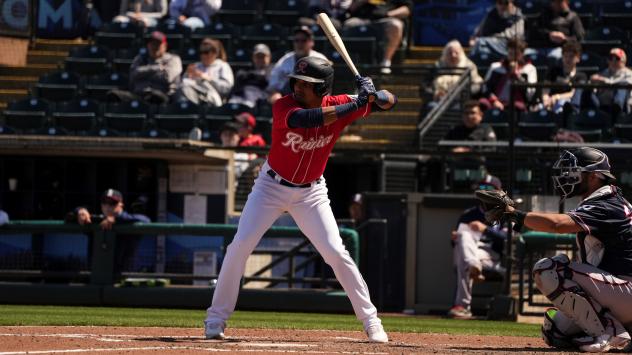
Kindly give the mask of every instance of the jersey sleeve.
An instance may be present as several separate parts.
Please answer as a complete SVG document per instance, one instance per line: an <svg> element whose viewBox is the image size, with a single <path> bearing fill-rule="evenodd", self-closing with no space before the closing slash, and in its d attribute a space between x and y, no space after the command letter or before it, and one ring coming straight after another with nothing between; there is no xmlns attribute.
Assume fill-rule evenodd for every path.
<svg viewBox="0 0 632 355"><path fill-rule="evenodd" d="M599 239L605 234L610 232L612 225L611 221L617 217L613 215L619 212L611 209L603 203L596 202L594 203L587 203L580 206L576 209L567 213L587 234L592 235Z"/></svg>
<svg viewBox="0 0 632 355"><path fill-rule="evenodd" d="M356 120L360 118L368 116L371 112L371 104L367 104L359 109L339 119L338 121L343 123L345 126L350 124ZM348 95L338 95L336 96L332 96L328 106L332 106L349 103L354 99Z"/></svg>
<svg viewBox="0 0 632 355"><path fill-rule="evenodd" d="M291 114L301 109L293 100L288 100L288 95L278 100L274 103L272 108L273 116L273 128L277 128L288 129L289 127L287 122Z"/></svg>

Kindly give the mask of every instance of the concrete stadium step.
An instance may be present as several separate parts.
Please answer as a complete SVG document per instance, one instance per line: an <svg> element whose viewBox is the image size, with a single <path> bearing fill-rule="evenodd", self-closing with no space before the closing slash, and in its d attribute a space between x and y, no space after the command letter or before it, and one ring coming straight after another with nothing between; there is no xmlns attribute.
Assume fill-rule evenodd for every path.
<svg viewBox="0 0 632 355"><path fill-rule="evenodd" d="M442 51L442 47L438 46L412 46L407 56L408 59L424 59L436 61L440 56Z"/></svg>
<svg viewBox="0 0 632 355"><path fill-rule="evenodd" d="M38 77L46 73L60 69L58 65L52 64L31 64L25 67L5 66L0 66L0 76L27 76Z"/></svg>
<svg viewBox="0 0 632 355"><path fill-rule="evenodd" d="M32 76L0 76L0 88L7 89L21 89L28 90L33 84L37 82L38 77Z"/></svg>
<svg viewBox="0 0 632 355"><path fill-rule="evenodd" d="M390 91L396 95L400 98L419 98L419 85L403 84L384 84L380 86L380 89L385 89Z"/></svg>
<svg viewBox="0 0 632 355"><path fill-rule="evenodd" d="M6 103L24 98L28 96L28 90L22 89L0 89L0 102L2 102Z"/></svg>
<svg viewBox="0 0 632 355"><path fill-rule="evenodd" d="M436 59L423 59L409 58L404 60L404 64L407 65L433 65L436 61Z"/></svg>
<svg viewBox="0 0 632 355"><path fill-rule="evenodd" d="M403 110L397 109L393 111L377 112L372 113L370 117L366 120L360 120L356 121L356 124L372 123L376 123L377 121L384 122L384 124L417 124L418 118L418 111L414 110Z"/></svg>
<svg viewBox="0 0 632 355"><path fill-rule="evenodd" d="M422 106L423 102L421 98L415 98L405 97L399 98L398 96L398 102L395 109L397 111L419 111L419 110Z"/></svg>
<svg viewBox="0 0 632 355"><path fill-rule="evenodd" d="M71 48L79 46L91 44L92 42L80 39L67 40L47 39L39 39L39 38L34 41L32 45L32 49L36 50L45 51L63 51L68 52Z"/></svg>
<svg viewBox="0 0 632 355"><path fill-rule="evenodd" d="M370 124L366 124L349 126L348 134L359 136L364 140L367 139L376 140L387 140L391 142L391 144L404 145L412 145L416 141L417 135L416 125L390 125Z"/></svg>
<svg viewBox="0 0 632 355"><path fill-rule="evenodd" d="M33 64L49 64L62 65L65 59L68 55L68 51L59 51L37 50L29 50L27 57L27 61L28 65Z"/></svg>

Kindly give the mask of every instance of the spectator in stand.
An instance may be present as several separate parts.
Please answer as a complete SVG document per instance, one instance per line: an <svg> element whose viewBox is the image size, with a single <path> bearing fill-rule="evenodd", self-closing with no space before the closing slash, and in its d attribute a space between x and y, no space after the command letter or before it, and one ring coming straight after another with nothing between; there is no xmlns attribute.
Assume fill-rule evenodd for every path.
<svg viewBox="0 0 632 355"><path fill-rule="evenodd" d="M455 126L448 132L444 138L446 140L473 141L496 141L496 135L492 127L488 124L482 123L483 113L478 101L471 100L464 103L463 114L463 119L461 123ZM456 153L473 151L471 147L455 147L451 150Z"/></svg>
<svg viewBox="0 0 632 355"><path fill-rule="evenodd" d="M259 100L267 100L266 88L268 86L270 74L272 69L271 62L271 53L269 47L265 44L261 43L254 46L252 58L253 67L249 69L240 69L236 74L235 86L232 93L229 103L234 103L243 104L249 107L254 108Z"/></svg>
<svg viewBox="0 0 632 355"><path fill-rule="evenodd" d="M243 112L235 116L235 120L240 124L238 131L240 138L239 146L244 147L252 146L256 146L261 147L266 146L266 143L262 136L258 134L253 134L253 131L256 126L256 120L254 116L248 112Z"/></svg>
<svg viewBox="0 0 632 355"><path fill-rule="evenodd" d="M120 14L113 19L113 22L117 22L126 23L132 21L140 24L145 27L155 27L160 19L167 14L168 7L167 0L122 0L120 6Z"/></svg>
<svg viewBox="0 0 632 355"><path fill-rule="evenodd" d="M630 89L598 89L591 94L589 98L582 98L582 106L598 108L611 114L614 119L622 112L628 113L632 112L632 98ZM613 85L632 85L632 70L626 66L627 59L626 52L619 48L612 48L608 57L608 67L600 73L590 76L590 83Z"/></svg>
<svg viewBox="0 0 632 355"><path fill-rule="evenodd" d="M199 28L202 28L210 24L212 16L221 8L222 0L172 0L169 7L169 17L188 27L193 31Z"/></svg>
<svg viewBox="0 0 632 355"><path fill-rule="evenodd" d="M9 222L9 218L8 214L4 211L0 209L0 226L1 226L8 223Z"/></svg>
<svg viewBox="0 0 632 355"><path fill-rule="evenodd" d="M222 127L220 131L220 138L222 147L235 147L239 146L240 138L238 132L241 127L239 123L235 122L226 122Z"/></svg>
<svg viewBox="0 0 632 355"><path fill-rule="evenodd" d="M301 58L311 56L327 59L322 53L313 50L314 43L312 31L306 26L301 26L294 30L293 45L294 50L289 52L279 59L272 69L269 80L269 84L267 89L269 102L272 104L277 101L281 97L290 93L289 82L288 75L292 73L296 62Z"/></svg>
<svg viewBox="0 0 632 355"><path fill-rule="evenodd" d="M471 48L471 54L485 53L499 57L507 57L507 40L513 38L524 39L524 25L525 19L520 8L515 5L514 0L495 0L495 7L490 10L475 30L469 42Z"/></svg>
<svg viewBox="0 0 632 355"><path fill-rule="evenodd" d="M479 204L464 211L457 222L456 229L452 231L451 236L453 244L453 261L457 273L456 292L454 305L448 312L448 317L460 319L468 319L472 317L471 308L473 282L484 282L483 269L501 273L505 270L500 264L501 259L507 234L498 225L490 225L485 219L484 212ZM488 175L475 186L475 190L502 190L501 182L496 176Z"/></svg>
<svg viewBox="0 0 632 355"><path fill-rule="evenodd" d="M205 38L201 43L199 48L200 58L200 62L190 64L183 76L182 84L179 89L178 100L185 100L197 104L205 103L211 106L217 107L222 105L232 89L234 84L233 72L230 66L226 61L226 54L221 41L209 38Z"/></svg>
<svg viewBox="0 0 632 355"><path fill-rule="evenodd" d="M485 78L484 92L483 93L485 97L481 99L481 103L486 109L493 108L503 110L509 105L510 97L511 81L531 83L537 83L537 70L531 63L525 60L524 56L524 52L526 45L525 41L512 39L508 41L508 57L501 61L493 63L490 67ZM514 106L516 110L524 111L528 110L529 105L535 94L535 89L513 88L513 94Z"/></svg>
<svg viewBox="0 0 632 355"><path fill-rule="evenodd" d="M299 23L302 25L312 26L317 24L316 17L319 13L326 13L330 18L332 23L337 30L342 30L342 23L353 0L309 0L306 17L299 18Z"/></svg>
<svg viewBox="0 0 632 355"><path fill-rule="evenodd" d="M585 73L577 71L577 65L580 61L582 48L580 43L575 40L569 40L562 46L562 60L547 69L545 80L550 83L563 84L569 84L573 85L587 82L587 77ZM575 89L572 87L561 88L543 89L542 101L545 108L554 112L559 113L563 111L569 114L579 109L579 98L581 94L581 89Z"/></svg>
<svg viewBox="0 0 632 355"><path fill-rule="evenodd" d="M130 68L130 91L118 90L111 90L108 94L109 101L125 101L140 100L154 104L160 104L169 102L171 97L175 92L180 82L180 75L182 71L182 64L179 56L167 52L167 37L161 32L153 31L147 41L147 52L139 55L135 57Z"/></svg>
<svg viewBox="0 0 632 355"><path fill-rule="evenodd" d="M349 8L349 13L351 17L345 21L343 27L348 28L364 25L376 24L382 28L386 42L383 57L380 64L382 74L391 74L391 62L393 57L403 38L403 33L405 24L404 21L409 18L413 4L412 0L383 0L379 1L363 0L354 0Z"/></svg>
<svg viewBox="0 0 632 355"><path fill-rule="evenodd" d="M569 0L550 0L550 6L542 12L533 27L529 37L529 43L536 48L542 48L542 53L555 59L561 59L561 46L567 41L573 39L579 42L583 40L585 33L581 20L577 14L570 9Z"/></svg>

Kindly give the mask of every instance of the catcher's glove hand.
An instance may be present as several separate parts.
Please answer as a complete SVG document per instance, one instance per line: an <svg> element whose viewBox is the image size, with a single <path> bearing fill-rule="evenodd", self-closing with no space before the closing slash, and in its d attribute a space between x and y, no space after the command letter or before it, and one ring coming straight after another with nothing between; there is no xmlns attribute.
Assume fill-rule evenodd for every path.
<svg viewBox="0 0 632 355"><path fill-rule="evenodd" d="M477 190L475 193L476 198L481 202L487 222L494 224L500 222L508 211L507 206L515 207L515 203L504 191L498 190Z"/></svg>

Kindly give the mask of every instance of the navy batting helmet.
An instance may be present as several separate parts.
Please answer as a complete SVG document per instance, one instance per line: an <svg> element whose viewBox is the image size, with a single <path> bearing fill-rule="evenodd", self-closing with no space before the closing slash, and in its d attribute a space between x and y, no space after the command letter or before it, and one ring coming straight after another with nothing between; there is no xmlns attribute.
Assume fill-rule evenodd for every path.
<svg viewBox="0 0 632 355"><path fill-rule="evenodd" d="M317 57L308 57L310 56L299 59L295 64L293 73L289 75L290 81L290 88L293 92L295 80L297 79L312 83L314 84L314 90L317 95L324 96L331 93L332 89L334 73L333 67L328 60Z"/></svg>

